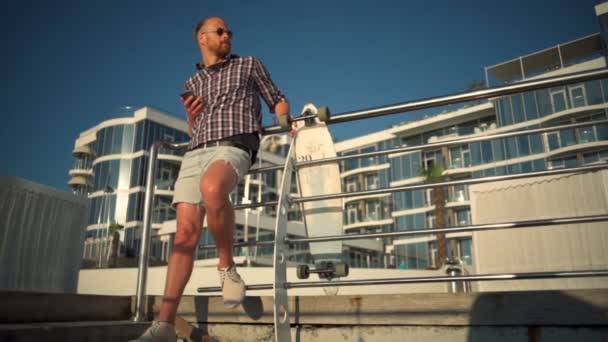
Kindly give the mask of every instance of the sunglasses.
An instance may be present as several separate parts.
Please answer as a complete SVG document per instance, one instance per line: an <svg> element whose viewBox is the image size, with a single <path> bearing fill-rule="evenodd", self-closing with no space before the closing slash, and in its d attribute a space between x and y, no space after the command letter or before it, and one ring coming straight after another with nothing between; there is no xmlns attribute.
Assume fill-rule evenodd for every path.
<svg viewBox="0 0 608 342"><path fill-rule="evenodd" d="M201 34L210 33L215 33L219 36L221 37L224 33L228 35L229 38L232 38L233 34L234 33L230 30L226 30L222 28L217 28L216 30L212 31L207 31L201 32Z"/></svg>

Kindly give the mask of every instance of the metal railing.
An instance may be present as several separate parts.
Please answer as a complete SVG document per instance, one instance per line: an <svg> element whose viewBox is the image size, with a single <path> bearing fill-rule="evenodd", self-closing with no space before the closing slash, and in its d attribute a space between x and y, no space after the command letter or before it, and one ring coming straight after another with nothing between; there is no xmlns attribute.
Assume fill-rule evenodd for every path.
<svg viewBox="0 0 608 342"><path fill-rule="evenodd" d="M287 289L311 287L345 286L414 283L445 282L463 281L560 278L608 276L608 270L599 270L560 272L547 272L474 275L470 276L400 278L342 281L327 281L300 283L290 283L286 281L287 250L290 244L301 242L320 242L392 237L498 229L504 229L555 226L568 223L584 223L608 221L608 215L560 218L433 229L384 233L356 234L309 238L288 238L286 232L286 216L290 204L331 199L377 194L461 184L469 184L543 176L577 172L590 172L608 168L606 163L573 168L500 176L496 176L371 190L348 193L331 194L290 199L289 192L292 174L298 167L392 153L408 152L472 142L546 132L569 128L608 123L608 119L596 121L466 138L460 138L413 147L405 147L299 163L295 163L294 159L293 139L284 166L251 169L250 174L275 170L283 170L279 197L278 201L235 206L235 209L250 208L273 205L278 206L275 224L275 240L237 243L233 247L270 245L274 245L274 278L272 284L256 284L246 286L251 290L274 289L274 309L275 337L277 341L290 341L289 312L287 304ZM599 69L579 73L531 81L476 91L339 114L331 118L328 124L338 123L481 99L518 93L526 91L603 78L608 77L608 69ZM159 149L163 147L174 149L184 148L187 144L156 143L151 148L148 169L144 215L144 223L140 256L136 302L135 321L144 321L146 279L147 273L156 162ZM277 126L266 128L266 134L284 132L282 128ZM219 288L198 288L199 292L219 291ZM210 244L201 248L211 248Z"/></svg>

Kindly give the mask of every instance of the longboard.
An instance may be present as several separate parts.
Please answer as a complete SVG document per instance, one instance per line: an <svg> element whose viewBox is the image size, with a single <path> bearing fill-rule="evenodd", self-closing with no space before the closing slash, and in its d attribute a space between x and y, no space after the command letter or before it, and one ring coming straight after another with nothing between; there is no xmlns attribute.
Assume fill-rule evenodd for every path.
<svg viewBox="0 0 608 342"><path fill-rule="evenodd" d="M308 118L297 122L295 130L295 158L298 163L336 157L336 152L331 135L325 123L317 117L330 114L326 108L317 109L314 105L309 103L304 106L301 114ZM318 237L343 234L343 199L328 199L318 201L306 202L302 204L303 215L306 231L308 237ZM298 167L296 172L299 191L302 197L330 194L342 192L339 166L337 162L331 162L322 164ZM300 265L297 270L298 278L308 278L309 273L318 273L320 278L331 279L348 275L348 266L342 262L342 241L309 243L310 252L314 260L314 267L310 268L306 265Z"/></svg>

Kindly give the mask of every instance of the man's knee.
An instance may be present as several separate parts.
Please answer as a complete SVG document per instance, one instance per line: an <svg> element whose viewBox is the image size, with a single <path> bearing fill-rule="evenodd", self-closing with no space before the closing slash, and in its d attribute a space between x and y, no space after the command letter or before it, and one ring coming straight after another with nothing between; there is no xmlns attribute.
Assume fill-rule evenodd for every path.
<svg viewBox="0 0 608 342"><path fill-rule="evenodd" d="M194 248L198 243L201 233L201 227L204 216L204 210L196 205L185 203L179 203L177 206L177 229L174 244L176 245L180 245L187 248Z"/></svg>
<svg viewBox="0 0 608 342"><path fill-rule="evenodd" d="M201 190L204 203L207 210L219 209L227 205L229 201L229 191L222 188L220 184L207 183L203 184Z"/></svg>
<svg viewBox="0 0 608 342"><path fill-rule="evenodd" d="M182 222L177 225L177 231L175 236L174 245L184 247L182 248L194 249L197 245L200 239L201 227L197 227L197 225L191 222Z"/></svg>
<svg viewBox="0 0 608 342"><path fill-rule="evenodd" d="M211 210L220 209L229 204L229 195L237 182L238 178L232 166L227 161L219 160L212 164L201 181L200 185L200 189L206 208Z"/></svg>

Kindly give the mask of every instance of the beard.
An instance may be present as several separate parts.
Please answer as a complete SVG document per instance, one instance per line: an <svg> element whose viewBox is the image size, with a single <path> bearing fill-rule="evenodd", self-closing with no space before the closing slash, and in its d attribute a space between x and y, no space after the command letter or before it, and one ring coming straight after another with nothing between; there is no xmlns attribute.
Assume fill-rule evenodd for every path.
<svg viewBox="0 0 608 342"><path fill-rule="evenodd" d="M227 42L225 43L218 43L212 50L216 55L221 57L225 57L229 55L231 51L231 43Z"/></svg>

